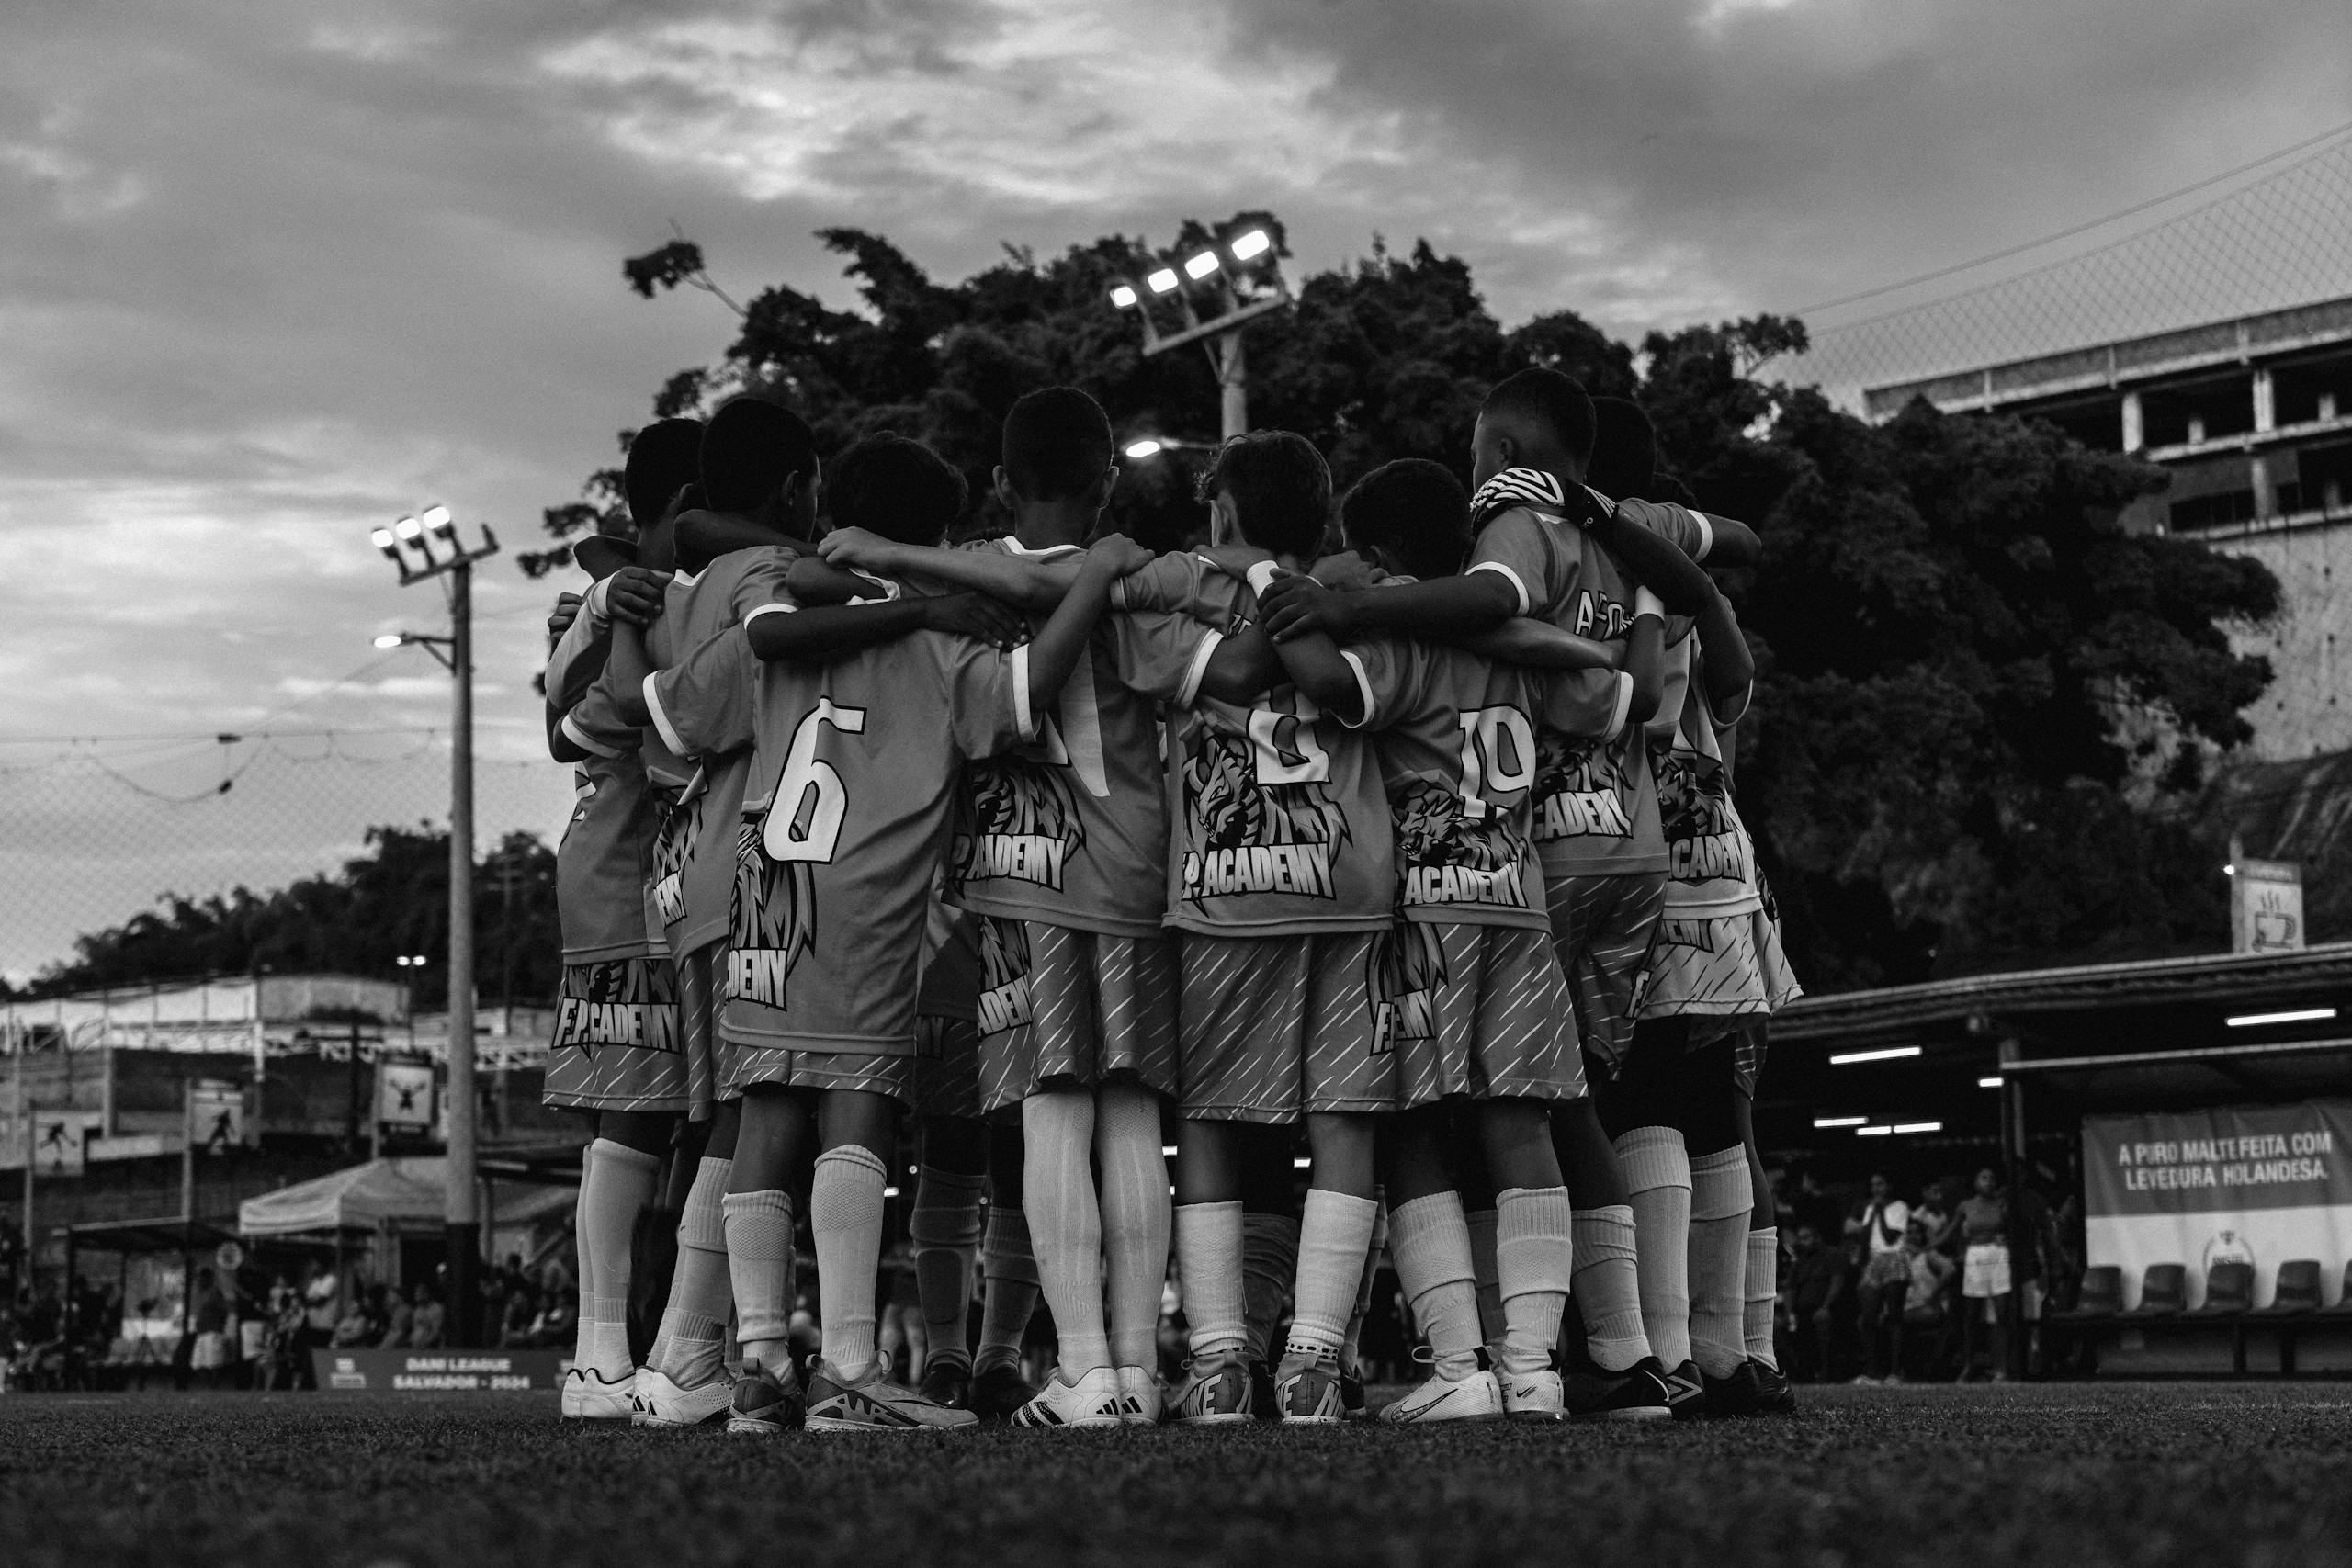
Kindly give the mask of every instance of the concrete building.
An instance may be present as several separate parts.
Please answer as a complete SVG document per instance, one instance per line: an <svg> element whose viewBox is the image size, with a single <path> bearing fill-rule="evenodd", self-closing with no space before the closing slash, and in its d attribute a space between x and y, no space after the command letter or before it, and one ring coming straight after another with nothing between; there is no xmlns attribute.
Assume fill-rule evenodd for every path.
<svg viewBox="0 0 2352 1568"><path fill-rule="evenodd" d="M2128 510L2126 526L2187 536L2266 563L2281 582L2284 609L2274 624L2237 634L2240 651L2267 654L2278 673L2273 688L2253 713L2256 757L2275 761L2352 750L2352 705L2340 694L2352 646L2352 298L2346 298L1865 389L1865 410L1872 420L1887 419L1917 396L1948 412L1993 411L2047 419L2095 447L2135 453L2170 470L2171 487Z"/></svg>

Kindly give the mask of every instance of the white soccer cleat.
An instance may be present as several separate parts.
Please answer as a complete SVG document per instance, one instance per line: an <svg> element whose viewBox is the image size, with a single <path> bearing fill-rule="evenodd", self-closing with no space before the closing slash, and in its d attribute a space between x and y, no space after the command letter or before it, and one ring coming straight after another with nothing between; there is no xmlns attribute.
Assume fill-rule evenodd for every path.
<svg viewBox="0 0 2352 1568"><path fill-rule="evenodd" d="M680 1427L698 1426L725 1415L732 1408L733 1383L723 1372L707 1383L687 1388L655 1369L642 1368L637 1371L631 1402L635 1425L660 1427Z"/></svg>
<svg viewBox="0 0 2352 1568"><path fill-rule="evenodd" d="M1253 1417L1253 1399L1249 1365L1239 1349L1198 1356L1189 1359L1187 1379L1176 1394L1170 1419L1177 1425L1192 1426L1249 1423Z"/></svg>
<svg viewBox="0 0 2352 1568"><path fill-rule="evenodd" d="M1491 1371L1478 1370L1456 1381L1435 1373L1377 1412L1377 1419L1389 1425L1491 1421L1502 1418L1506 1411L1501 1389Z"/></svg>
<svg viewBox="0 0 2352 1568"><path fill-rule="evenodd" d="M1047 1380L1036 1394L1011 1416L1012 1426L1035 1429L1110 1427L1126 1424L1119 1371L1110 1367L1098 1367L1083 1374L1075 1384L1062 1382L1058 1373Z"/></svg>
<svg viewBox="0 0 2352 1568"><path fill-rule="evenodd" d="M1121 1367L1115 1370L1118 1381L1120 1412L1125 1424L1148 1427L1158 1425L1161 1419L1164 1406L1164 1393L1155 1371L1146 1367Z"/></svg>
<svg viewBox="0 0 2352 1568"><path fill-rule="evenodd" d="M633 1420L632 1395L636 1381L634 1370L615 1380L607 1380L592 1368L575 1366L565 1374L561 1386L560 1411L561 1419L628 1423Z"/></svg>
<svg viewBox="0 0 2352 1568"><path fill-rule="evenodd" d="M831 1434L957 1430L977 1426L979 1418L971 1411L946 1408L887 1381L885 1364L877 1359L855 1381L845 1379L831 1362L820 1359L808 1384L806 1398L805 1429L810 1433Z"/></svg>
<svg viewBox="0 0 2352 1568"><path fill-rule="evenodd" d="M1564 1421L1568 1417L1562 1378L1558 1372L1546 1369L1525 1373L1497 1373L1506 1416L1514 1420Z"/></svg>

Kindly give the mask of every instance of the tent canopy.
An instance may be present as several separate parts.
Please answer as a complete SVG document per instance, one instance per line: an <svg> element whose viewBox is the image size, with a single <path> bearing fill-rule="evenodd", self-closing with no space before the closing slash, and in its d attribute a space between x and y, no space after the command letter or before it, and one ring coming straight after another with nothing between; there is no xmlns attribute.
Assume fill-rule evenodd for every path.
<svg viewBox="0 0 2352 1568"><path fill-rule="evenodd" d="M244 1201L239 1205L238 1231L245 1236L269 1236L352 1229L373 1230L382 1222L428 1224L438 1220L444 1213L447 1161L441 1156L379 1159Z"/></svg>

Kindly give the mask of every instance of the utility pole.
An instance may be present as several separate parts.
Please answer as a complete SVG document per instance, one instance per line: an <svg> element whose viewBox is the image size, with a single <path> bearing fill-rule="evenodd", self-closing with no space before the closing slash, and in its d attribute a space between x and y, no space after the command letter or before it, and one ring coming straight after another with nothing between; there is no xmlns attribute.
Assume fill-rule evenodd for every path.
<svg viewBox="0 0 2352 1568"><path fill-rule="evenodd" d="M1295 303L1277 260L1273 241L1263 228L1253 227L1187 257L1180 266L1163 263L1139 281L1120 277L1109 292L1114 307L1136 312L1147 357L1196 342L1205 346L1220 387L1222 438L1227 440L1249 432L1246 359L1241 329L1249 321ZM1163 335L1153 317L1153 299L1172 297L1184 323L1182 329ZM1197 292L1214 310L1205 316L1194 301Z"/></svg>
<svg viewBox="0 0 2352 1568"><path fill-rule="evenodd" d="M480 547L463 546L449 509L435 505L418 517L403 517L392 528L375 530L371 542L400 569L401 584L446 577L452 627L447 638L406 632L377 637L378 647L423 646L450 671L453 681L453 712L449 880L450 886L447 1066L447 1123L445 1201L445 1241L448 1276L447 1322L452 1344L466 1348L478 1342L481 1233L478 1179L474 1009L474 884L471 570L474 563L498 553L499 542L486 525ZM406 549L422 557L423 568L412 568Z"/></svg>

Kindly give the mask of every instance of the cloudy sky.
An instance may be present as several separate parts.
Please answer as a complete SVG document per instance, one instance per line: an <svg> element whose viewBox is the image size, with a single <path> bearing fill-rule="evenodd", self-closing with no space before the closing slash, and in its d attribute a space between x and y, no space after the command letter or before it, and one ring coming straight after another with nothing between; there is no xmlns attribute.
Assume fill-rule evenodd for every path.
<svg viewBox="0 0 2352 1568"><path fill-rule="evenodd" d="M842 222L887 232L943 276L989 264L1005 242L1047 252L1111 231L1166 238L1176 220L1263 204L1283 215L1305 269L1422 235L1466 257L1504 320L1566 304L1625 332L1740 310L1792 309L2019 241L2226 168L2329 126L2352 104L2352 37L2338 0L2218 7L2203 0L855 0L745 5L448 0L11 0L0 22L0 528L10 559L0 676L10 694L0 766L54 756L53 738L434 724L445 715L445 683L413 651L369 665L372 634L437 615L423 590L397 591L366 529L435 498L526 544L542 506L569 499L667 371L713 356L730 321L703 296L635 299L617 266L681 221L739 289L782 278L845 304L850 292L809 231ZM546 591L499 561L482 574L482 703L492 754L527 755L534 626ZM71 872L71 811L23 808L58 773L0 773L0 866ZM167 795L219 776L218 747L152 752L130 774ZM0 970L22 972L44 937L0 928Z"/></svg>

